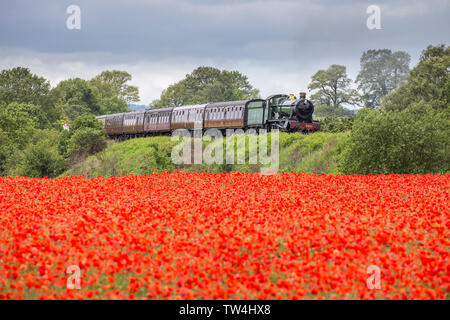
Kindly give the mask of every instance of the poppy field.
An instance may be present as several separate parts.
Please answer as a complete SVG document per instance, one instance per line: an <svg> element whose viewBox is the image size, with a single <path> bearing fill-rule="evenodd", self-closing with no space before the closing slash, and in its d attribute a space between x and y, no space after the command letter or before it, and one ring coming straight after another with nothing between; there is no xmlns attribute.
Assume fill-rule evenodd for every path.
<svg viewBox="0 0 450 320"><path fill-rule="evenodd" d="M0 299L448 299L450 286L449 249L450 245L449 192L450 175L391 175L347 176L286 173L274 175L243 173L208 174L204 173L167 172L141 176L133 176L86 178L82 176L52 179L40 178L0 178Z"/></svg>

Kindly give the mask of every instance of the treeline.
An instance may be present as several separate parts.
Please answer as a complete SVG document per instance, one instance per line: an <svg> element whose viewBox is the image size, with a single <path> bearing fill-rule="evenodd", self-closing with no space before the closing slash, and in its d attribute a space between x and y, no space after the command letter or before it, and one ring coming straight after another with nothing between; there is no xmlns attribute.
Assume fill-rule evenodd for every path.
<svg viewBox="0 0 450 320"><path fill-rule="evenodd" d="M52 89L48 80L31 73L28 68L17 67L9 70L3 70L0 74L0 175L20 175L34 177L54 177L85 157L101 150L106 146L106 136L102 126L94 117L98 115L129 111L127 103L139 100L138 88L127 84L131 79L131 75L122 71L105 71L90 80L85 80L78 78L61 81ZM70 131L63 130L63 124L70 124Z"/></svg>

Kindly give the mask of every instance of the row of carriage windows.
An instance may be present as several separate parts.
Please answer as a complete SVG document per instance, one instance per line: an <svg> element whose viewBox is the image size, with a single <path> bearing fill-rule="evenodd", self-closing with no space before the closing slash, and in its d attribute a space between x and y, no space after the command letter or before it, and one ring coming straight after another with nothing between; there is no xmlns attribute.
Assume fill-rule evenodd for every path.
<svg viewBox="0 0 450 320"><path fill-rule="evenodd" d="M167 113L162 116L159 115L161 114L151 115L149 118L151 119L147 119L148 123L151 124L168 123L169 121L169 113Z"/></svg>
<svg viewBox="0 0 450 320"><path fill-rule="evenodd" d="M229 108L216 108L206 109L205 120L225 120L240 119L243 117L244 107L242 106L236 106ZM186 121L190 122L197 121L201 121L203 118L203 113L204 109L192 109L188 110L174 111L172 122L182 122ZM153 124L168 123L170 119L170 113L166 113L161 116L161 114L152 114L146 117L146 123ZM136 121L137 115L133 115L124 119L124 126L132 126L136 125ZM116 118L111 121L111 125L119 125L120 119Z"/></svg>
<svg viewBox="0 0 450 320"><path fill-rule="evenodd" d="M206 110L205 120L222 120L241 119L243 116L243 111L244 109L242 105L241 107L221 108L217 108L207 109ZM190 122L197 121L201 121L203 118L203 109L193 109L189 110L174 111L173 122L182 122L186 121Z"/></svg>

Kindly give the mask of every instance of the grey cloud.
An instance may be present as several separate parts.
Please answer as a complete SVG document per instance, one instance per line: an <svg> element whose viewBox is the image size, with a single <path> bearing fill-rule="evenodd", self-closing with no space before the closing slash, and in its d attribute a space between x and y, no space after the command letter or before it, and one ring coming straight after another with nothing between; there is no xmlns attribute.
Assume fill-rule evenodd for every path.
<svg viewBox="0 0 450 320"><path fill-rule="evenodd" d="M0 1L0 68L5 68L1 61L8 61L8 67L15 52L35 52L48 66L52 61L60 67L54 79L59 79L65 62L73 67L80 63L86 71L90 66L96 70L103 66L124 66L132 69L136 65L153 67L148 72L165 72L160 68L154 71L158 61L167 68L171 59L183 66L184 73L189 71L187 67L204 64L248 70L255 83L266 84L257 77L272 75L273 86L289 88L286 79L296 79L295 73L300 69L297 84L305 86L315 70L328 67L332 63L346 64L353 78L358 71L360 54L365 50L375 48L389 48L395 50L406 50L411 54L415 63L421 51L429 44L449 43L450 37L450 0L401 0L395 1L333 0L210 0L74 0L4 1ZM81 7L81 30L67 30L66 25L66 7L75 3ZM368 30L366 26L366 7L372 4L380 5L382 30ZM158 88L167 84L169 80L162 75L155 75L159 80ZM46 54L53 58L46 60ZM140 74L141 79L149 79ZM169 78L173 82L179 79Z"/></svg>
<svg viewBox="0 0 450 320"><path fill-rule="evenodd" d="M448 19L449 7L446 1L428 1L426 7L415 1L398 1L395 6L381 0L383 30L369 31L365 25L367 16L365 10L370 1L302 1L288 0L202 1L186 0L144 1L140 0L122 1L52 1L26 1L20 0L1 4L0 21L1 46L20 47L47 52L69 52L102 51L116 53L138 53L156 59L171 56L180 56L265 59L272 57L284 57L295 56L301 48L310 55L330 53L325 48L339 48L337 54L347 54L368 42L379 47L386 43L391 44L390 38L394 37L398 45L409 42L413 36L422 46L432 40L448 41L447 31L450 26ZM82 30L66 30L65 23L67 16L65 9L74 2L80 6L82 11ZM271 43L290 43L281 50ZM248 51L248 47L265 47L265 50Z"/></svg>

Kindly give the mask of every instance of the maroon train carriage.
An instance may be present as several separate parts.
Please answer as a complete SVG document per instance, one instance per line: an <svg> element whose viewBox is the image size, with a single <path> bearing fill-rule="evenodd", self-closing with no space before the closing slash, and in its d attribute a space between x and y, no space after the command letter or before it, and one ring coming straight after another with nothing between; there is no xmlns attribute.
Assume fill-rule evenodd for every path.
<svg viewBox="0 0 450 320"><path fill-rule="evenodd" d="M145 112L144 123L143 128L144 134L161 133L166 133L171 131L171 120L172 112L173 108L163 108L159 109L149 110Z"/></svg>
<svg viewBox="0 0 450 320"><path fill-rule="evenodd" d="M200 104L196 105L191 105L185 106L175 107L172 112L171 123L171 130L184 129L193 129L195 128L199 129L203 129L203 121L206 104Z"/></svg>
<svg viewBox="0 0 450 320"><path fill-rule="evenodd" d="M136 111L134 112L124 113L123 122L123 134L126 135L131 135L141 133L143 132L143 127L145 111Z"/></svg>

